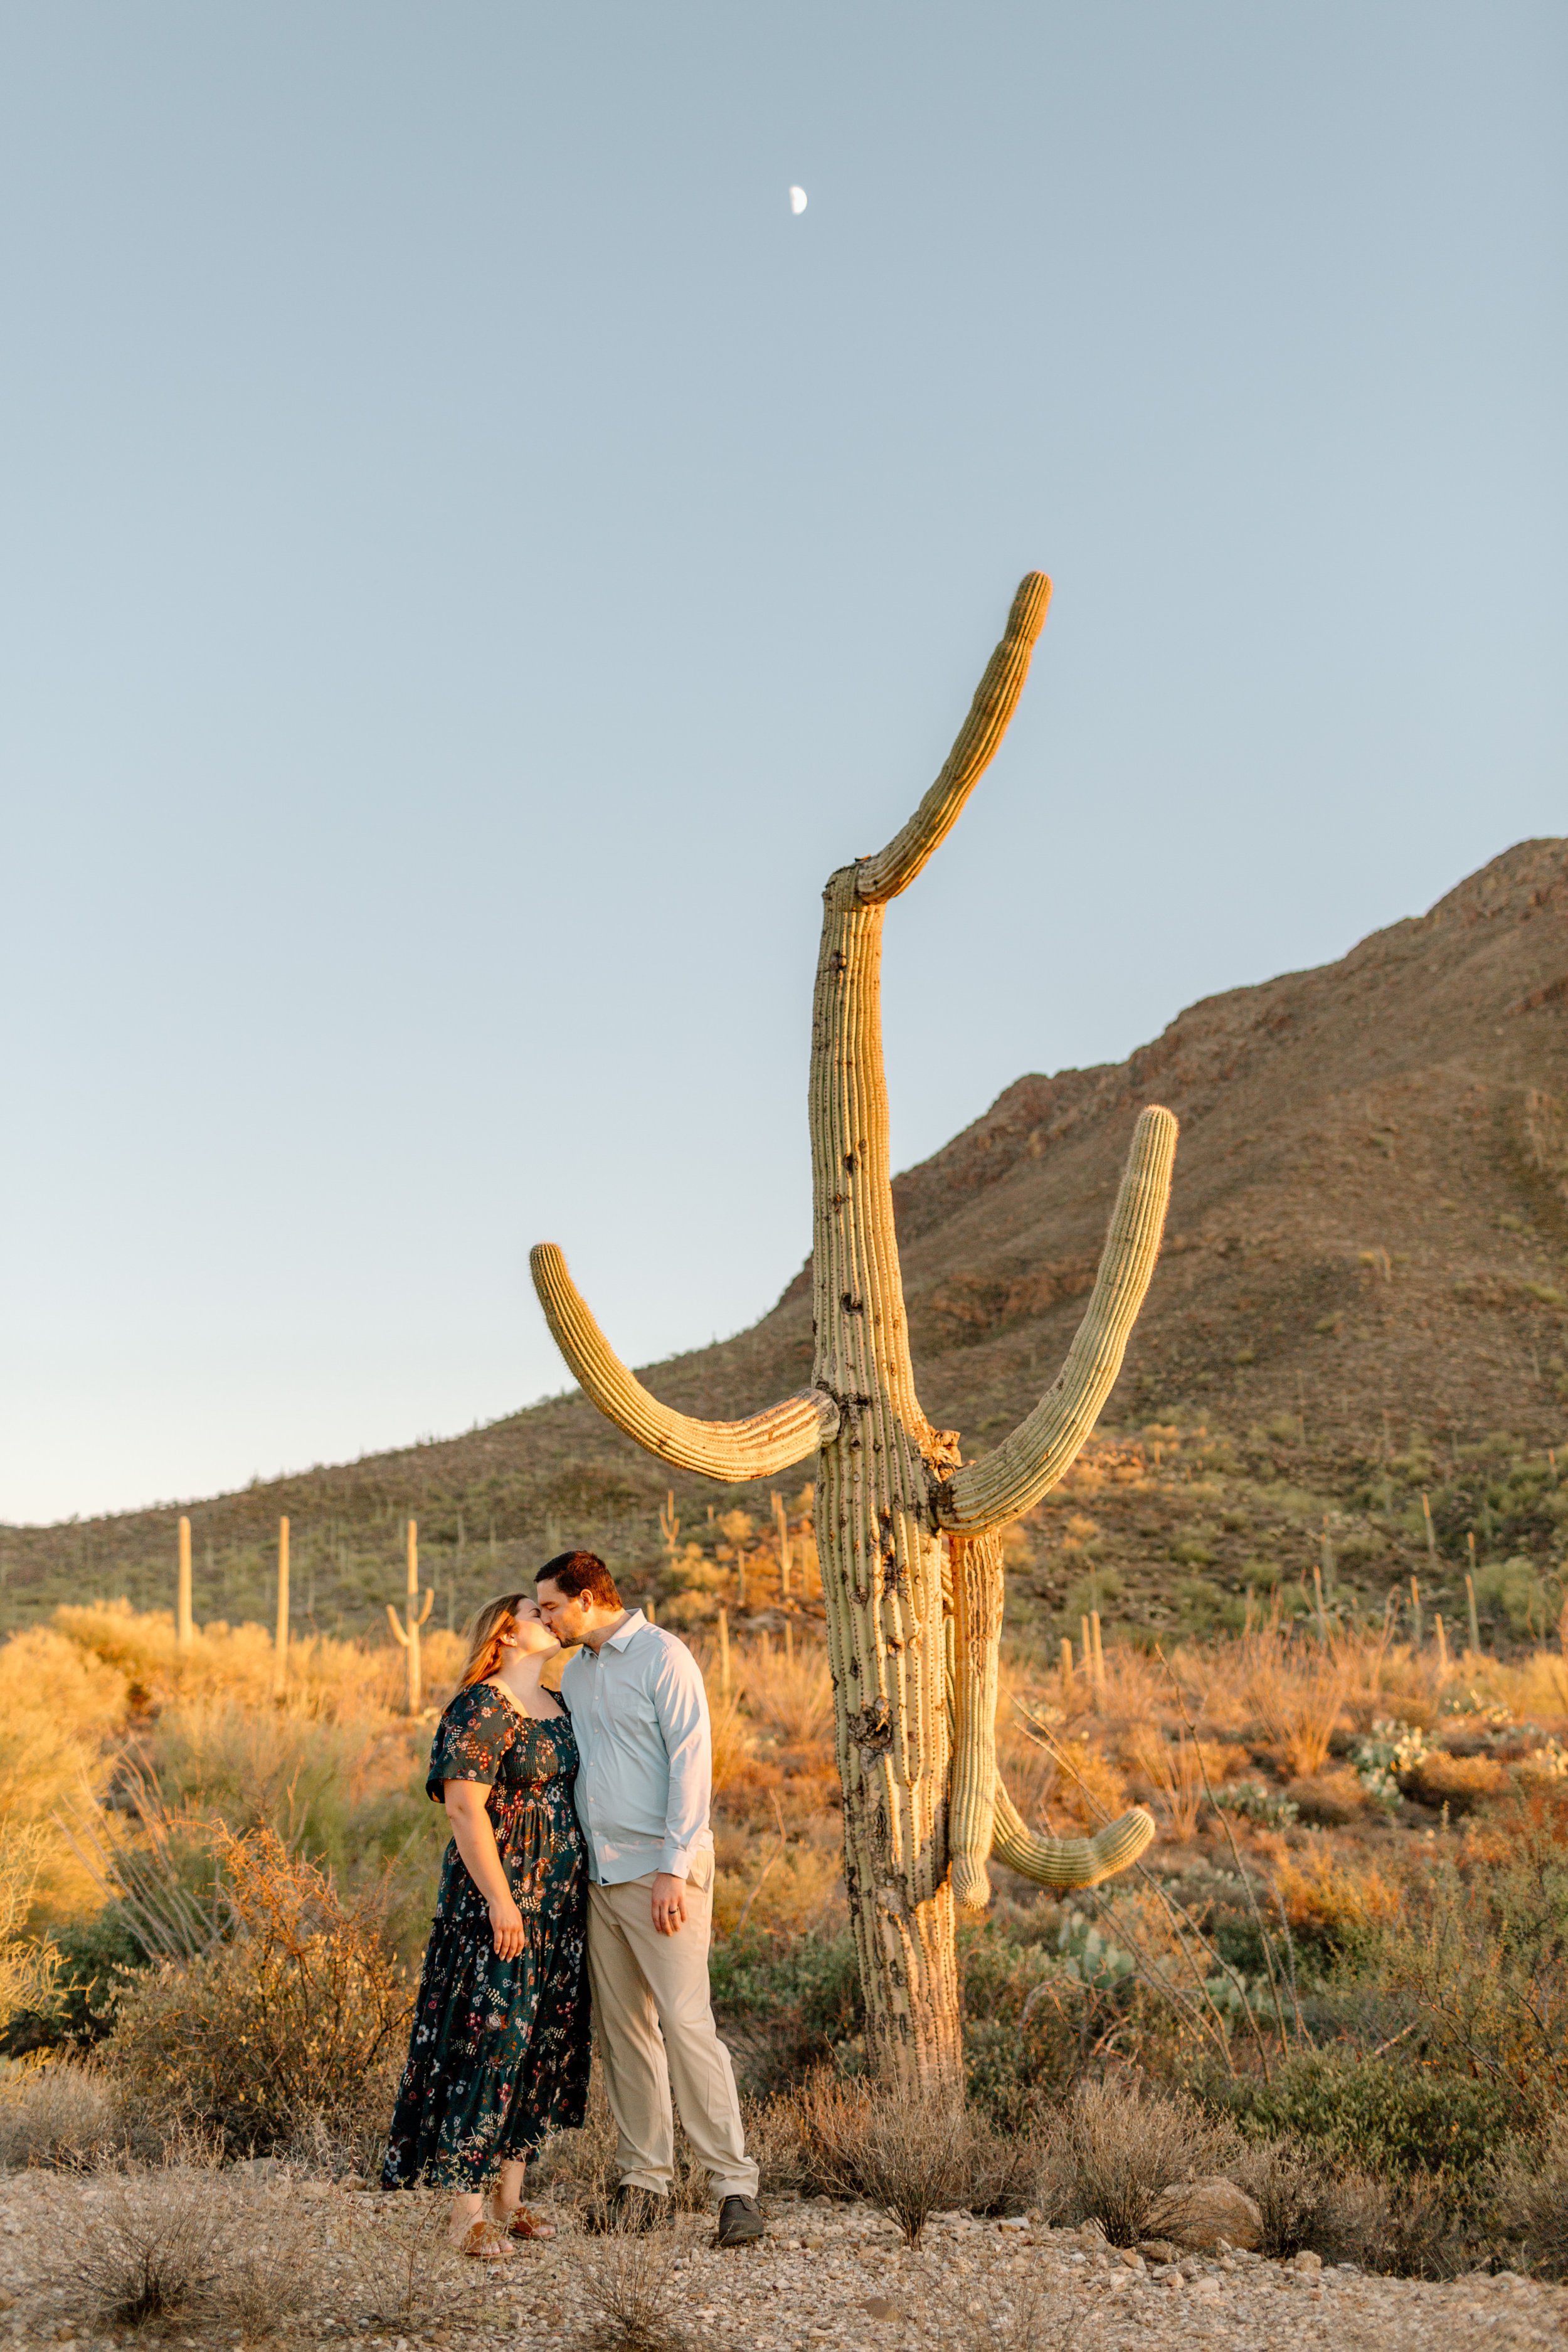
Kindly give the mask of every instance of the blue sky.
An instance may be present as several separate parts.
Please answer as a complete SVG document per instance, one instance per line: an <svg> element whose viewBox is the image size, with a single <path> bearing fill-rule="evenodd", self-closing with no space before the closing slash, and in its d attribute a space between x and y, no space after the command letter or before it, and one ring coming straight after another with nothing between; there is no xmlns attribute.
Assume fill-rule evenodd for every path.
<svg viewBox="0 0 1568 2352"><path fill-rule="evenodd" d="M1120 1057L1199 995L1335 956L1520 838L1563 828L1564 16L1544 5L92 5L0 8L0 745L6 900L0 1515L35 1519L187 1495L489 1418L564 1382L526 1285L527 1244L559 1240L615 1339L639 1361L742 1326L773 1301L806 1247L805 1034L821 881L895 829L940 763L1023 570L1051 571L1058 596L1012 739L940 859L889 917L886 1008L897 1159L925 1155L1022 1073Z"/></svg>

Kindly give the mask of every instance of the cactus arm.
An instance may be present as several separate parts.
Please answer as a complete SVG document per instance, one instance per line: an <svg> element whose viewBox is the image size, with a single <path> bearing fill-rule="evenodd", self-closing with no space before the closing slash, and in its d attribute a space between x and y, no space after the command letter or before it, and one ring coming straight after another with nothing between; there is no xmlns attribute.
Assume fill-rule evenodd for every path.
<svg viewBox="0 0 1568 2352"><path fill-rule="evenodd" d="M984 1910L992 1893L986 1864L994 1847L996 1775L995 1728L998 1657L1003 1612L1004 1583L999 1534L987 1530L970 1538L955 1538L952 1544L952 1664L949 1685L953 1742L949 1808L949 1845L952 1885L955 1901L964 1909Z"/></svg>
<svg viewBox="0 0 1568 2352"><path fill-rule="evenodd" d="M994 1783L994 1854L1022 1875L1060 1892L1095 1885L1134 1863L1155 1837L1155 1823L1150 1812L1140 1807L1111 1822L1089 1838L1058 1839L1038 1837L1027 1829L999 1777Z"/></svg>
<svg viewBox="0 0 1568 2352"><path fill-rule="evenodd" d="M423 1627L431 1615L434 1601L434 1588L426 1588L423 1606L415 1622L417 1627Z"/></svg>
<svg viewBox="0 0 1568 2352"><path fill-rule="evenodd" d="M970 1535L1004 1526L1025 1514L1062 1475L1081 1448L1116 1381L1127 1341L1155 1267L1166 1210L1178 1124L1168 1109L1150 1106L1140 1116L1089 1303L1058 1380L1035 1409L993 1453L959 1469L935 1490L934 1507L938 1525L952 1534Z"/></svg>
<svg viewBox="0 0 1568 2352"><path fill-rule="evenodd" d="M837 1433L838 1405L821 1389L801 1392L746 1421L710 1422L691 1418L658 1402L614 1352L571 1278L563 1256L553 1244L540 1244L530 1255L536 1291L553 1338L585 1393L609 1420L649 1452L674 1465L734 1484L773 1476L805 1459Z"/></svg>
<svg viewBox="0 0 1568 2352"><path fill-rule="evenodd" d="M386 1612L391 1629L397 1643L405 1649L408 1645L408 1637L399 1619L393 1604L389 1602L386 1606Z"/></svg>
<svg viewBox="0 0 1568 2352"><path fill-rule="evenodd" d="M856 890L863 902L880 903L900 894L915 878L954 825L972 791L994 755L1013 715L1027 677L1033 648L1045 623L1052 583L1041 572L1029 572L1022 582L1013 602L1004 636L994 652L946 763L912 817L880 853L858 862Z"/></svg>

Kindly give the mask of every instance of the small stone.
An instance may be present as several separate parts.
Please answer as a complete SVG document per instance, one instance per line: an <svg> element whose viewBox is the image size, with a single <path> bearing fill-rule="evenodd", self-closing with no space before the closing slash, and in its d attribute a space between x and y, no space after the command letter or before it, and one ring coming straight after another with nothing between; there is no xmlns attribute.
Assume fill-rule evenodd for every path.
<svg viewBox="0 0 1568 2352"><path fill-rule="evenodd" d="M1300 2273L1320 2273L1323 2266L1321 2254L1310 2250L1301 2250L1291 2259L1289 2266Z"/></svg>
<svg viewBox="0 0 1568 2352"><path fill-rule="evenodd" d="M881 2322L899 2320L902 2315L899 2306L887 2297L878 2295L866 2298L863 2307L870 2317Z"/></svg>
<svg viewBox="0 0 1568 2352"><path fill-rule="evenodd" d="M1169 2186L1160 2193L1150 2217L1151 2235L1171 2239L1179 2246L1213 2252L1222 2238L1233 2248L1255 2249L1261 2243L1263 2226L1260 2209L1246 2193L1223 2177Z"/></svg>
<svg viewBox="0 0 1568 2352"><path fill-rule="evenodd" d="M1163 2264L1173 2263L1179 2259L1179 2249L1166 2238L1151 2238L1138 2242L1137 2252L1150 2261Z"/></svg>

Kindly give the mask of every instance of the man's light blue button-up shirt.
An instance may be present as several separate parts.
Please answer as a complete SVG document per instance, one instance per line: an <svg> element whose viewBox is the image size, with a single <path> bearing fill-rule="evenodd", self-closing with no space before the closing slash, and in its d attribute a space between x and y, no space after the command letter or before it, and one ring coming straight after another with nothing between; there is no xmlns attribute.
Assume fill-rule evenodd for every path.
<svg viewBox="0 0 1568 2352"><path fill-rule="evenodd" d="M591 1878L610 1885L660 1872L689 1878L693 1854L710 1852L711 1733L705 1689L700 1667L685 1645L635 1610L625 1625L595 1651L584 1644L561 1676L561 1696L569 1711L581 1761L575 1786L576 1808L587 1847Z"/></svg>

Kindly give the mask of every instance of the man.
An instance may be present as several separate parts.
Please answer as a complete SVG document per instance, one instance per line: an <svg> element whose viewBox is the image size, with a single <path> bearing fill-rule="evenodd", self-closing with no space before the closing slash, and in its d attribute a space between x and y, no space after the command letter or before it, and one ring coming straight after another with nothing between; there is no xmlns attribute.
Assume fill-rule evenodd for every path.
<svg viewBox="0 0 1568 2352"><path fill-rule="evenodd" d="M619 2188L590 2227L647 2231L666 2213L673 2178L672 2084L682 2123L719 2201L718 2244L736 2247L763 2238L756 2164L746 2154L731 2063L712 2020L708 1971L714 1858L710 1824L711 1733L702 1675L686 1645L623 1604L605 1562L590 1552L575 1551L552 1558L536 1577L536 1598L544 1622L563 1645L582 1644L560 1680L582 1761L574 1792L590 1874L588 1960L593 2005L607 2096L618 2130Z"/></svg>

